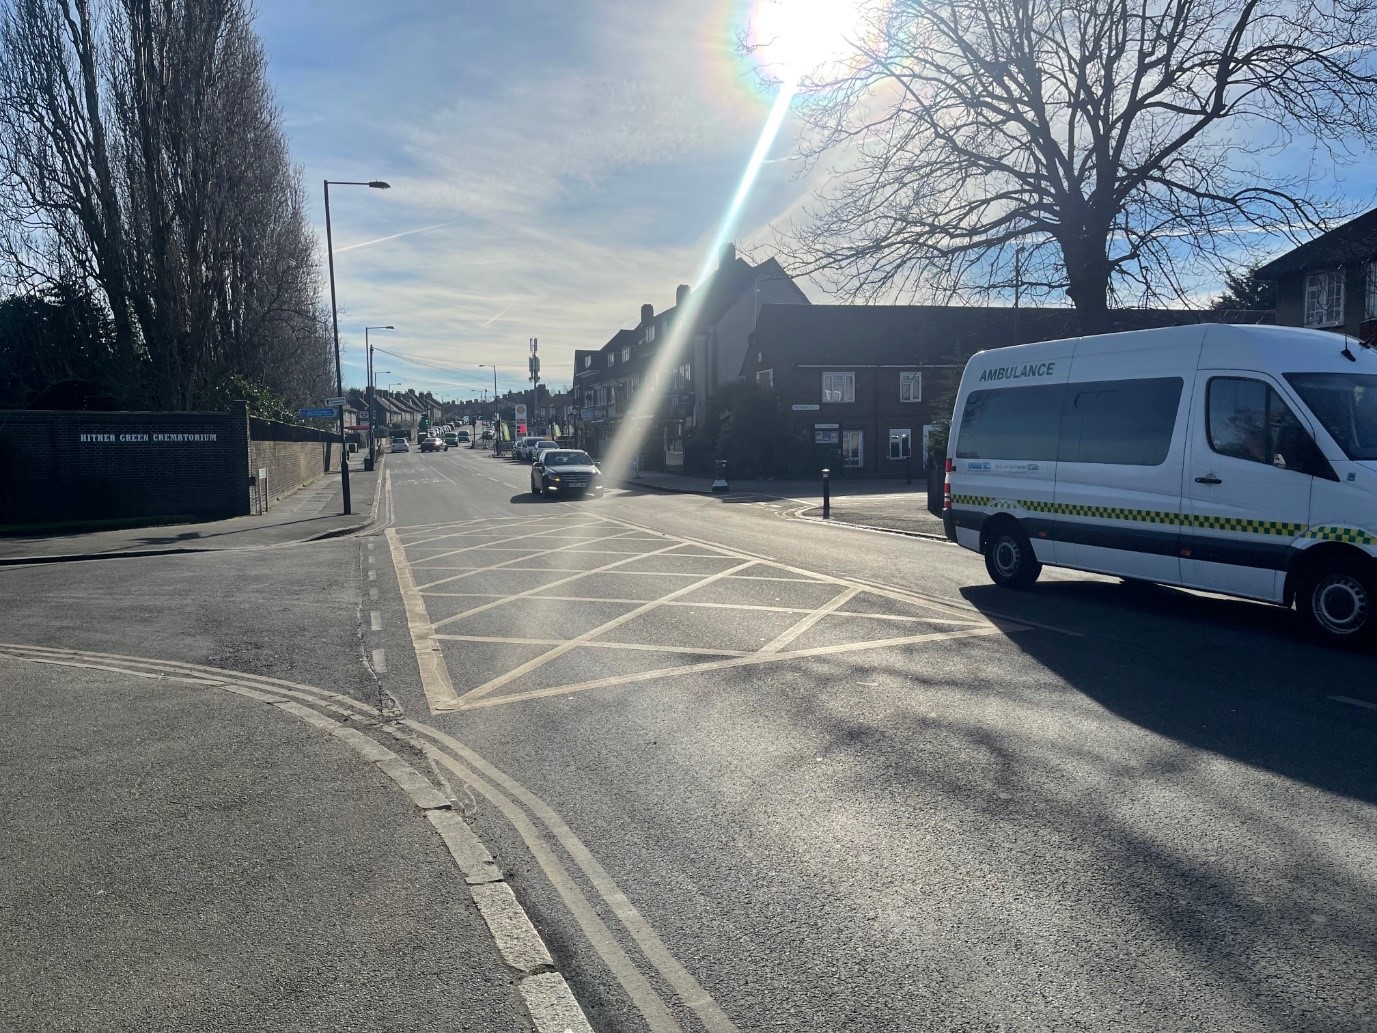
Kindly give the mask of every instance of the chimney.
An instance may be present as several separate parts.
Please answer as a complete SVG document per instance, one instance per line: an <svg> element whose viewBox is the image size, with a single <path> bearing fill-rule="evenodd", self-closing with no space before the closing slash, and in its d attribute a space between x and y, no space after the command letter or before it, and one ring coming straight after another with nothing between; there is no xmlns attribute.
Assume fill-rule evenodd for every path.
<svg viewBox="0 0 1377 1033"><path fill-rule="evenodd" d="M721 263L721 267L725 267L733 263L736 258L736 250L733 243L726 243L723 247Z"/></svg>
<svg viewBox="0 0 1377 1033"><path fill-rule="evenodd" d="M686 284L679 284L676 289L676 306L682 307L687 303L690 292L690 286Z"/></svg>
<svg viewBox="0 0 1377 1033"><path fill-rule="evenodd" d="M646 303L641 306L640 321L640 325L644 326L652 321L654 317L654 309L652 304Z"/></svg>

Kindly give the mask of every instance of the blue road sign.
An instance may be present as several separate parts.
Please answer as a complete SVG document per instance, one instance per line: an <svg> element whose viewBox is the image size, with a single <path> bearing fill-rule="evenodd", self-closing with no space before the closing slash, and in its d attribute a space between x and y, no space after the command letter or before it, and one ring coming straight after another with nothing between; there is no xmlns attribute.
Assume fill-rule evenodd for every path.
<svg viewBox="0 0 1377 1033"><path fill-rule="evenodd" d="M297 411L300 419L337 419L339 415L337 408L302 408Z"/></svg>

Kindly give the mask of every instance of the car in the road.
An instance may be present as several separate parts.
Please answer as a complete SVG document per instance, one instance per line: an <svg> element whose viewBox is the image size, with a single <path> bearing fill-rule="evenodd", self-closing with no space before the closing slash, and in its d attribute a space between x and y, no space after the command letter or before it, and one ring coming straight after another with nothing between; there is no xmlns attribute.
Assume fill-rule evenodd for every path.
<svg viewBox="0 0 1377 1033"><path fill-rule="evenodd" d="M529 453L529 447L538 441L541 440L539 436L532 436L528 435L517 438L514 442L512 448L512 458L518 461L529 462L534 458Z"/></svg>
<svg viewBox="0 0 1377 1033"><path fill-rule="evenodd" d="M447 447L454 447L458 445L461 440L467 440L466 434L462 437L457 433L451 431L444 434L443 438L444 442Z"/></svg>
<svg viewBox="0 0 1377 1033"><path fill-rule="evenodd" d="M557 442L549 439L539 439L528 447L528 454L531 462L539 462L541 454L546 451L557 449L560 447Z"/></svg>
<svg viewBox="0 0 1377 1033"><path fill-rule="evenodd" d="M489 430L484 430L480 437L480 441L488 442L493 440L493 432Z"/></svg>
<svg viewBox="0 0 1377 1033"><path fill-rule="evenodd" d="M471 439L470 431L461 429L456 432L455 431L456 443L469 443Z"/></svg>
<svg viewBox="0 0 1377 1033"><path fill-rule="evenodd" d="M531 469L531 490L533 494L546 496L559 495L579 496L589 494L601 497L605 488L602 474L598 466L587 452L581 450L556 448L543 451Z"/></svg>
<svg viewBox="0 0 1377 1033"><path fill-rule="evenodd" d="M405 453L410 451L407 439L399 437L394 437L391 442L390 452L395 453Z"/></svg>
<svg viewBox="0 0 1377 1033"><path fill-rule="evenodd" d="M1327 331L1287 327L1211 325L1166 328L999 348L979 353L967 364L958 393L948 452L945 518L948 534L964 547L983 553L991 580L1004 587L1029 588L1045 564L1293 606L1314 637L1342 646L1377 645L1377 348Z"/></svg>
<svg viewBox="0 0 1377 1033"><path fill-rule="evenodd" d="M420 452L430 452L447 450L448 446L442 438L436 437L427 437L422 439L420 446Z"/></svg>

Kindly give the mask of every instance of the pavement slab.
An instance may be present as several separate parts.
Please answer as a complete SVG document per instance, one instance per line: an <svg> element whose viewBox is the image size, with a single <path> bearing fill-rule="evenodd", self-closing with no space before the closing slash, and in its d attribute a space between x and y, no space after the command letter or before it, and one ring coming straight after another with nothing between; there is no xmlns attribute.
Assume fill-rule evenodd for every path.
<svg viewBox="0 0 1377 1033"><path fill-rule="evenodd" d="M531 1027L521 999L443 842L405 794L349 746L268 705L211 688L142 679L114 671L55 667L0 659L0 687L9 717L0 731L0 775L7 787L0 808L0 1027L9 1030L415 1030L528 1031Z"/></svg>

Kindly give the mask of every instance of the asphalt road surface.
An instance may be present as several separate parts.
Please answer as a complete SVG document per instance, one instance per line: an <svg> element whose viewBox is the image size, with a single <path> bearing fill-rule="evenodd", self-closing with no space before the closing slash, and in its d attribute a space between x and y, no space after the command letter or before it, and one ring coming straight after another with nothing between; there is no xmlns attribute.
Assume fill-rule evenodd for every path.
<svg viewBox="0 0 1377 1033"><path fill-rule="evenodd" d="M359 538L268 550L0 569L6 640L181 660L326 686L409 722L526 906L599 1031L1371 1030L1377 1027L1377 681L1373 659L1327 651L1298 640L1286 613L1269 607L1049 570L1033 592L1009 593L990 587L979 558L950 545L792 520L797 503L611 490L602 500L536 500L524 467L465 449L389 456L383 526Z"/></svg>
<svg viewBox="0 0 1377 1033"><path fill-rule="evenodd" d="M505 864L597 1026L607 1030L1356 1030L1377 1028L1377 753L1377 686L1372 658L1332 653L1298 640L1282 610L1050 570L1033 593L1007 593L989 586L979 558L952 546L789 520L790 504L616 491L597 501L534 498L526 468L466 449L390 459L391 525L370 553L401 593L378 601L395 677L388 684L408 714L465 758L450 773L474 793L481 831ZM421 687L395 660L419 655Z"/></svg>

